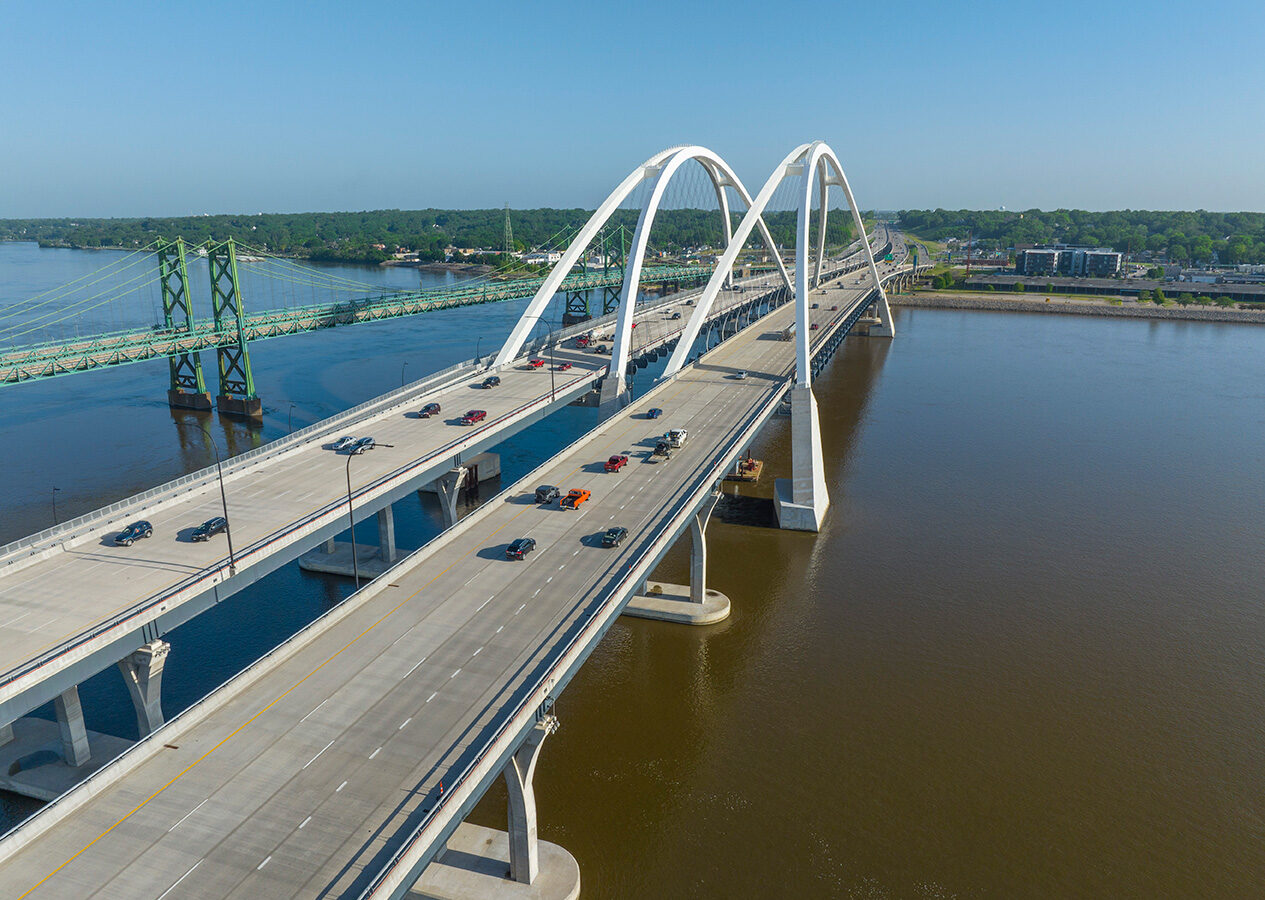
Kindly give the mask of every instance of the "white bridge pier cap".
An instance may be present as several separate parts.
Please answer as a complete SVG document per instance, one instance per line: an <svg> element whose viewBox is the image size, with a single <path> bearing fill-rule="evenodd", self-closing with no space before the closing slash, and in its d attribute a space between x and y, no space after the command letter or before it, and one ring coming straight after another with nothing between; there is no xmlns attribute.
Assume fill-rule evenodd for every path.
<svg viewBox="0 0 1265 900"><path fill-rule="evenodd" d="M795 295L796 307L797 385L806 386L811 382L809 321L809 223L814 179L820 187L819 231L816 263L811 286L815 286L819 279L824 255L828 207L827 188L833 185L842 188L863 246L869 270L883 306L887 303L872 252L853 193L834 151L822 141L816 141L796 148L781 161L769 177L736 230L696 306L677 346L665 369L663 377L670 377L682 368L734 261L758 222L771 249L773 245L763 219L763 214L775 191L786 178L799 176L802 184L797 222ZM772 250L784 277L788 277L779 254Z"/></svg>
<svg viewBox="0 0 1265 900"><path fill-rule="evenodd" d="M607 376L616 380L615 394L621 391L629 357L634 310L644 258L652 225L666 189L673 176L687 161L697 161L709 176L716 191L728 250L735 246L725 188L733 187L749 209L753 200L738 177L721 157L703 146L688 145L666 149L655 154L630 173L612 192L584 225L530 302L493 362L493 366L503 366L515 359L566 276L622 202L643 182L653 179L654 185L643 204L626 263L611 357ZM746 227L738 244L744 243L757 221L763 238L790 288L790 280L764 221L758 214ZM727 282L734 253L725 256L729 262L717 267L711 280L721 285ZM744 224L752 217L747 213Z"/></svg>

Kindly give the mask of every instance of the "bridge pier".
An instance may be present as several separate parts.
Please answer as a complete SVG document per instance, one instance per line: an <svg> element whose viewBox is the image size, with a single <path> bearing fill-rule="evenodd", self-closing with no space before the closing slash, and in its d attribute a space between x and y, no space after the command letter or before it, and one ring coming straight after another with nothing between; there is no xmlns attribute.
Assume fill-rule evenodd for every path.
<svg viewBox="0 0 1265 900"><path fill-rule="evenodd" d="M530 730L522 745L512 754L501 772L507 786L507 832L462 823L448 840L442 852L428 865L406 896L407 900L556 900L574 900L580 895L580 869L574 857L560 846L538 840L537 811L533 785L534 773L545 738L558 729L557 717L547 714Z"/></svg>
<svg viewBox="0 0 1265 900"><path fill-rule="evenodd" d="M68 765L72 767L78 767L87 763L91 757L90 747L77 685L66 690L54 700L55 713L59 732L62 755Z"/></svg>
<svg viewBox="0 0 1265 900"><path fill-rule="evenodd" d="M548 715L535 725L521 747L510 757L502 773L507 787L507 811L510 859L509 879L524 884L533 884L539 872L539 855L537 835L537 815L533 784L534 772L545 737L557 731L558 723L556 716Z"/></svg>
<svg viewBox="0 0 1265 900"><path fill-rule="evenodd" d="M792 479L776 479L775 484L775 509L781 529L818 532L829 504L829 499L824 477L824 461L822 452L817 405L810 384L797 384L791 389Z"/></svg>
<svg viewBox="0 0 1265 900"><path fill-rule="evenodd" d="M379 541L377 547L357 542L355 546L356 560L354 566L351 558L352 542L335 541L332 537L316 549L300 556L298 562L301 569L314 572L355 577L357 572L362 579L373 579L382 574L398 561L399 555L395 539L392 507L388 505L376 513Z"/></svg>
<svg viewBox="0 0 1265 900"><path fill-rule="evenodd" d="M458 522L457 505L461 488L465 484L469 471L466 467L458 466L436 480L435 484L438 491L445 529L450 528Z"/></svg>
<svg viewBox="0 0 1265 900"><path fill-rule="evenodd" d="M161 680L166 658L170 650L170 643L156 639L117 663L134 706L137 720L139 736L142 740L162 725L165 721L161 706Z"/></svg>
<svg viewBox="0 0 1265 900"><path fill-rule="evenodd" d="M714 624L728 617L732 603L726 595L706 588L706 547L705 530L720 495L718 491L713 491L690 521L691 550L689 586L652 581L647 581L644 594L634 596L622 611L624 615L692 625Z"/></svg>

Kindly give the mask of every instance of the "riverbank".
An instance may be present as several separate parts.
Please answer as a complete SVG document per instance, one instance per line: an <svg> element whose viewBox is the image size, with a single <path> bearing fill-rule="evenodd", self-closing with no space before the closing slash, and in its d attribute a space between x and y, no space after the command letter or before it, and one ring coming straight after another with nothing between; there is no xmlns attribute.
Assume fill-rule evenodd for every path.
<svg viewBox="0 0 1265 900"><path fill-rule="evenodd" d="M1091 298L1037 297L1028 294L921 291L914 294L890 294L888 300L893 305L914 308L923 308L1052 313L1095 316L1260 324L1265 325L1265 310L1228 308L1190 305L1157 306L1129 300L1115 301Z"/></svg>

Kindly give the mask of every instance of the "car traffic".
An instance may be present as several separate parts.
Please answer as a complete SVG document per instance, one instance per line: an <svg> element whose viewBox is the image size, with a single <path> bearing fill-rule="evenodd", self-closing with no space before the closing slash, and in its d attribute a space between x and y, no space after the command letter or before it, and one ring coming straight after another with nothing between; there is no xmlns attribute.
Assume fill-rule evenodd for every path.
<svg viewBox="0 0 1265 900"><path fill-rule="evenodd" d="M197 542L204 542L213 536L227 531L228 523L226 519L221 516L216 516L204 522L195 529L190 536L192 541Z"/></svg>
<svg viewBox="0 0 1265 900"><path fill-rule="evenodd" d="M148 521L142 520L130 524L115 536L114 543L121 546L130 546L137 540L148 538L152 536L152 526Z"/></svg>
<svg viewBox="0 0 1265 900"><path fill-rule="evenodd" d="M604 470L607 472L619 472L628 462L628 457L625 455L613 455L608 458L604 464Z"/></svg>

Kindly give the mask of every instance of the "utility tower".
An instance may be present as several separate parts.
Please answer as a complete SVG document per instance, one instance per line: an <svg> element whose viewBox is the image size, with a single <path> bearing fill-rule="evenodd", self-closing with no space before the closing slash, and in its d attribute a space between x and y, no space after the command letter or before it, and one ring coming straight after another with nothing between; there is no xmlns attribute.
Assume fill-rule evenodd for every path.
<svg viewBox="0 0 1265 900"><path fill-rule="evenodd" d="M514 244L510 214L510 210L508 202L504 205L504 253L508 254L513 252L514 248Z"/></svg>

